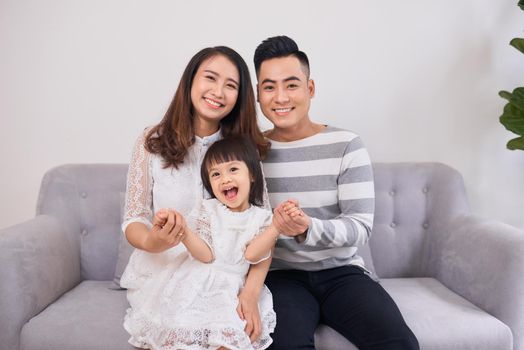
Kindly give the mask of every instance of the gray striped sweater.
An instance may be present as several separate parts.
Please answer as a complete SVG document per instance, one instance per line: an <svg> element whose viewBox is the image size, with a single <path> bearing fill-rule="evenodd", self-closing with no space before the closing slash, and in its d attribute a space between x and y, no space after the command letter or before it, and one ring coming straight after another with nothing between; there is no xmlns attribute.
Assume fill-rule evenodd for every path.
<svg viewBox="0 0 524 350"><path fill-rule="evenodd" d="M357 246L368 241L373 222L374 206L374 186L372 169L368 153L359 136L350 131L328 126L319 133L307 138L290 142L279 142L271 140L271 149L267 158L262 164L267 184L272 209L289 198L297 199L304 212L312 218L305 242L298 243L295 239L281 235L277 242L271 269L295 269L313 271L353 264L363 266L363 261L357 254Z"/></svg>

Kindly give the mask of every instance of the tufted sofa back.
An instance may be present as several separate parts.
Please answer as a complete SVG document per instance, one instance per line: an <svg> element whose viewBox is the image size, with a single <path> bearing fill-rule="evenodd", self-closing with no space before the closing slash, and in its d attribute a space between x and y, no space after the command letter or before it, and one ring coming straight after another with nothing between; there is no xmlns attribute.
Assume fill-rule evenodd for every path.
<svg viewBox="0 0 524 350"><path fill-rule="evenodd" d="M370 242L370 249L376 272L379 277L411 277L432 275L430 268L432 238L446 228L445 223L452 217L469 211L467 200L461 175L455 170L445 165L437 163L374 163L376 205L374 227ZM77 164L60 166L48 171L43 178L37 205L37 215L46 214L60 218L75 241L80 252L80 266L82 279L109 280L113 279L119 244L121 216L121 203L126 184L127 164Z"/></svg>
<svg viewBox="0 0 524 350"><path fill-rule="evenodd" d="M457 171L450 167L440 163L374 163L375 191L375 215L374 224L370 241L370 248L376 273L381 278L434 276L431 270L434 248L436 235L448 229L447 224L451 218L470 211L462 177Z"/></svg>
<svg viewBox="0 0 524 350"><path fill-rule="evenodd" d="M80 251L81 279L112 280L117 260L121 218L120 202L126 186L126 179L128 166L124 164L75 164L73 165L63 165L49 170L44 176L41 186L36 211L37 215L45 214L57 217L64 223L69 234L74 235Z"/></svg>

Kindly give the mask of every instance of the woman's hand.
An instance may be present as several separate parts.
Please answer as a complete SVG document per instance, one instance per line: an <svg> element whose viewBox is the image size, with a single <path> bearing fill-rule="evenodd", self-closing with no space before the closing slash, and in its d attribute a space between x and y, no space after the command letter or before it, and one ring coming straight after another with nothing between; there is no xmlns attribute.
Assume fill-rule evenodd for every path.
<svg viewBox="0 0 524 350"><path fill-rule="evenodd" d="M250 292L243 288L238 296L239 302L237 308L237 312L240 318L246 321L245 332L250 337L250 341L252 342L259 338L261 333L261 323L259 311L258 306L258 295L255 295L255 293Z"/></svg>
<svg viewBox="0 0 524 350"><path fill-rule="evenodd" d="M184 237L186 226L185 220L181 214L173 210L167 209L160 209L155 215L153 219L153 226L151 229L144 242L144 249L150 252L162 252L179 244Z"/></svg>

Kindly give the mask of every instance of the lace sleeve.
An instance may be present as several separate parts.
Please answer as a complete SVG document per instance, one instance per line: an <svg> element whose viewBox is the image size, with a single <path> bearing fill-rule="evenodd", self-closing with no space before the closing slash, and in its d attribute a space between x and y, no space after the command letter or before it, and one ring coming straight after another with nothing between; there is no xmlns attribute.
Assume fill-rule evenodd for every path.
<svg viewBox="0 0 524 350"><path fill-rule="evenodd" d="M250 243L252 239L261 234L267 229L270 224L271 224L273 215L272 216L271 210L266 210L266 215L263 219L261 224L258 230L251 240L247 243L244 249L245 250ZM268 250L268 254L257 261L251 261L246 259L246 261L250 264L255 265L261 262L270 258L272 254L272 249Z"/></svg>
<svg viewBox="0 0 524 350"><path fill-rule="evenodd" d="M213 256L213 261L215 258L215 254L213 248L213 239L211 225L211 221L209 213L204 203L201 203L198 210L196 215L191 219L194 223L194 229L196 234L207 244L211 251Z"/></svg>
<svg viewBox="0 0 524 350"><path fill-rule="evenodd" d="M127 176L127 184L125 200L124 214L122 226L123 233L128 225L134 222L141 222L150 227L152 226L151 222L152 218L152 194L153 182L150 162L152 154L145 149L145 141L147 130L137 139L134 147Z"/></svg>

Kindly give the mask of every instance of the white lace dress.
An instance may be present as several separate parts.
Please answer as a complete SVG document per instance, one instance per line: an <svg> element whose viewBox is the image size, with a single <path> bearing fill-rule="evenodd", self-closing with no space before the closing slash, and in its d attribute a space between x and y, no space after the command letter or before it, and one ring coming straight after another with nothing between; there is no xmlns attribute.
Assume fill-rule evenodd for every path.
<svg viewBox="0 0 524 350"><path fill-rule="evenodd" d="M131 335L130 343L137 347L157 349L216 349L223 346L229 349L266 349L271 343L270 333L275 329L276 317L272 307L272 297L265 285L260 294L259 307L262 324L262 335L252 344L244 331L245 323L237 314L238 294L243 287L250 263L244 259L245 247L253 237L264 229L271 222L271 211L254 206L242 212L233 212L214 198L203 202L198 210L193 211L189 216L188 223L212 248L214 259L212 263L205 264L193 258L186 252L180 254L174 259L168 262L161 272L141 286L139 293L133 296L133 308L128 309L125 319L124 326ZM142 268L142 259L132 257L126 271L128 276L135 270L139 275ZM140 276L136 276L135 280L141 280Z"/></svg>
<svg viewBox="0 0 524 350"><path fill-rule="evenodd" d="M174 208L185 216L196 206L198 206L200 202L207 194L203 187L200 175L200 167L204 156L210 145L221 138L220 131L203 138L195 136L195 142L189 149L183 163L176 169L172 167L164 169L162 158L158 155L149 153L144 147L146 130L136 141L130 163L127 179L127 187L122 231L125 232L126 227L133 222L141 222L150 227L154 211L155 212L162 208Z"/></svg>
<svg viewBox="0 0 524 350"><path fill-rule="evenodd" d="M207 194L203 187L200 176L200 166L205 153L211 144L221 138L222 133L218 132L205 138L195 137L195 143L189 148L188 153L183 163L177 169L171 168L164 169L161 156L149 153L144 147L145 137L145 131L136 141L131 160L127 180L127 187L122 232L131 222L141 222L151 227L153 213L162 208L174 208L187 218L193 208L199 207L202 200ZM182 244L163 252L154 254L137 249L134 250L130 258L130 262L123 273L120 284L123 288L127 288L127 297L130 304L130 311L141 308L148 295L151 286L163 279L163 275L167 273L166 266L173 263L185 250ZM137 340L145 330L141 329L140 334L131 334L130 341L137 346L141 346ZM266 191L265 196L265 207L269 208ZM151 318L157 316L151 313ZM142 344L144 348L149 347Z"/></svg>

